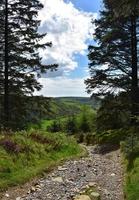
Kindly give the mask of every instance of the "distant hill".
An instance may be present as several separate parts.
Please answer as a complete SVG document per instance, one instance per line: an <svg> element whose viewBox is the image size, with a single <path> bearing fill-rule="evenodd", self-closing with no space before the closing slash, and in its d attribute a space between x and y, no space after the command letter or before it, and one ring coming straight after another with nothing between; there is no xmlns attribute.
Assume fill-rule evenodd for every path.
<svg viewBox="0 0 139 200"><path fill-rule="evenodd" d="M91 109L95 110L99 107L100 101L100 100L95 98L91 99L87 97L67 97L49 98L41 96L37 96L33 97L30 97L28 102L27 105L27 113L25 117L26 121L36 123L43 119L56 119L56 118L68 116L80 113L84 105L88 106Z"/></svg>
<svg viewBox="0 0 139 200"><path fill-rule="evenodd" d="M75 104L73 103L78 104L76 103L88 105L92 106L93 109L97 109L99 107L100 103L100 99L96 97L92 98L86 97L59 97L55 98L56 101L59 102L57 101L65 103L70 103Z"/></svg>
<svg viewBox="0 0 139 200"><path fill-rule="evenodd" d="M91 99L87 97L58 97L56 98L51 98L49 108L48 118L53 119L51 118L56 118L61 116L65 116L79 113L81 110L83 106L83 105L90 106L90 109L94 109L94 110L98 108L100 103L100 100L98 99Z"/></svg>

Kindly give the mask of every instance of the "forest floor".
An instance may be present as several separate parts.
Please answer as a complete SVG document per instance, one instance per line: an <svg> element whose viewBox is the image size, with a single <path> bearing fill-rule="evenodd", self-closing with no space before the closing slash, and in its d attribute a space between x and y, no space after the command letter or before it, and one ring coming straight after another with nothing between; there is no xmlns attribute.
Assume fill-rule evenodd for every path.
<svg viewBox="0 0 139 200"><path fill-rule="evenodd" d="M44 177L39 179L35 179L29 183L19 187L11 188L1 195L1 199L4 200L10 199L11 200L66 200L79 199L75 197L80 194L84 198L80 198L86 200L92 199L87 192L91 189L95 192L91 191L91 195L101 196L97 199L106 200L124 200L123 193L123 170L121 162L121 158L120 149L111 151L105 146L98 148L91 146L87 146L88 156L84 158L81 158L77 160L73 160L67 161L62 165L56 168L48 174L44 174ZM88 195L88 198L84 196Z"/></svg>

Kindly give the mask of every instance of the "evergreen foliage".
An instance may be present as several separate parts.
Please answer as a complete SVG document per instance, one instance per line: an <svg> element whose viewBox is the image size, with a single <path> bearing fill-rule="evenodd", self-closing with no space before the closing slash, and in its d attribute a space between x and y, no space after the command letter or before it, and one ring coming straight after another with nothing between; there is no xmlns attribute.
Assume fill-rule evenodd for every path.
<svg viewBox="0 0 139 200"><path fill-rule="evenodd" d="M131 9L130 13L128 8L123 15L117 8L119 1L114 1L104 0L104 9L100 13L100 18L95 21L96 26L95 35L96 40L98 44L97 46L89 46L89 52L88 57L90 61L89 65L90 71L90 78L85 81L87 85L88 92L92 94L102 95L106 95L110 93L114 94L120 92L121 90L127 92L131 100L131 109L130 109L132 116L137 116L139 112L139 99L138 76L138 34L139 28L138 1L129 2L127 6L123 0L123 5L120 10L125 8L124 6L128 7L128 5ZM135 124L135 120L131 120L134 124ZM116 11L118 15L114 15Z"/></svg>
<svg viewBox="0 0 139 200"><path fill-rule="evenodd" d="M65 128L69 135L70 134L76 134L78 132L77 121L75 116L71 116L69 117L68 118L68 119L65 124Z"/></svg>
<svg viewBox="0 0 139 200"><path fill-rule="evenodd" d="M124 128L126 128L130 126L130 106L130 100L127 94L125 93L121 93L120 95L114 96L111 94L110 94L103 99L100 107L97 112L96 119L96 129L98 133L100 133L109 130Z"/></svg>
<svg viewBox="0 0 139 200"><path fill-rule="evenodd" d="M25 0L8 0L0 2L0 28L1 26L0 35L1 41L0 45L2 46L0 53L0 64L1 72L0 81L1 85L0 89L0 93L3 97L1 100L1 106L3 115L1 121L3 126L12 128L12 123L22 121L23 119L20 113L24 112L24 106L25 102L23 101L25 95L31 95L36 90L41 89L41 85L37 82L36 75L38 77L49 69L54 69L57 65L48 65L42 64L41 58L39 54L39 50L47 47L51 47L51 42L43 43L40 41L44 38L45 34L38 33L38 28L41 22L37 19L38 11L44 7L38 0L31 1ZM18 127L18 122L16 126Z"/></svg>
<svg viewBox="0 0 139 200"><path fill-rule="evenodd" d="M100 19L95 20L96 27L95 34L95 38L99 46L89 46L89 52L88 57L90 62L89 66L91 78L86 80L87 88L89 93L96 93L100 95L108 94L109 92L113 93L120 89L127 91L130 89L131 79L131 46L130 39L131 35L129 29L130 31L130 24L128 18L126 18L119 20L113 18L113 11L107 6L100 14Z"/></svg>

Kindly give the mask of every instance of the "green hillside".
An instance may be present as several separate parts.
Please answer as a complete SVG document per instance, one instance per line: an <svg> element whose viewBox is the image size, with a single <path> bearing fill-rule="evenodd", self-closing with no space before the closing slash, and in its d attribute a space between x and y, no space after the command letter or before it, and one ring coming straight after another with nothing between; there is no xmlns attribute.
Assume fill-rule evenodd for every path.
<svg viewBox="0 0 139 200"><path fill-rule="evenodd" d="M92 106L93 109L94 107L94 109L98 108L98 107L100 103L100 99L95 97L94 98L84 97L58 97L60 98L55 98L56 101L59 101L65 103L70 103L78 105L77 104L77 103L81 105L84 104Z"/></svg>
<svg viewBox="0 0 139 200"><path fill-rule="evenodd" d="M95 98L93 99L91 99L87 97L60 97L56 98L52 98L50 102L49 119L56 118L59 116L65 116L69 115L78 114L81 110L83 106L84 105L89 106L91 110L92 108L96 110L99 106L100 102L100 100Z"/></svg>
<svg viewBox="0 0 139 200"><path fill-rule="evenodd" d="M18 120L18 125L20 125L20 129L22 130L29 126L31 125L29 124L37 124L42 120L48 120L55 119L63 117L67 117L73 115L75 115L81 112L83 106L85 105L89 107L91 109L95 110L99 107L100 101L100 100L95 98L93 99L88 98L84 97L67 97L51 98L40 96L36 96L32 97L25 97L25 101L24 99L25 104L21 109L21 110L24 109L23 115L24 113L24 119L20 120ZM21 119L20 116L19 119Z"/></svg>
<svg viewBox="0 0 139 200"><path fill-rule="evenodd" d="M77 133L86 132L93 132L95 131L95 127L96 109L93 105L92 101L88 98L84 98L76 97L78 98L70 97L60 97L62 98L58 98L52 99L51 104L51 110L50 114L51 114L50 118L46 118L41 121L40 126L39 128L52 132L62 132L71 134L75 134L77 137Z"/></svg>

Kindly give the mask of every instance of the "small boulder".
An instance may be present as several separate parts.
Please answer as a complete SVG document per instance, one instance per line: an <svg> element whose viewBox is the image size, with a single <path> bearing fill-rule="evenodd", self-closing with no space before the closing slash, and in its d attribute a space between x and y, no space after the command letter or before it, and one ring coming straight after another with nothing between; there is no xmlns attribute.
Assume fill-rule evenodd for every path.
<svg viewBox="0 0 139 200"><path fill-rule="evenodd" d="M56 178L52 178L52 181L56 182L63 183L63 178L61 177L54 177Z"/></svg>
<svg viewBox="0 0 139 200"><path fill-rule="evenodd" d="M100 198L100 194L96 192L93 192L89 195L95 200L99 200Z"/></svg>

